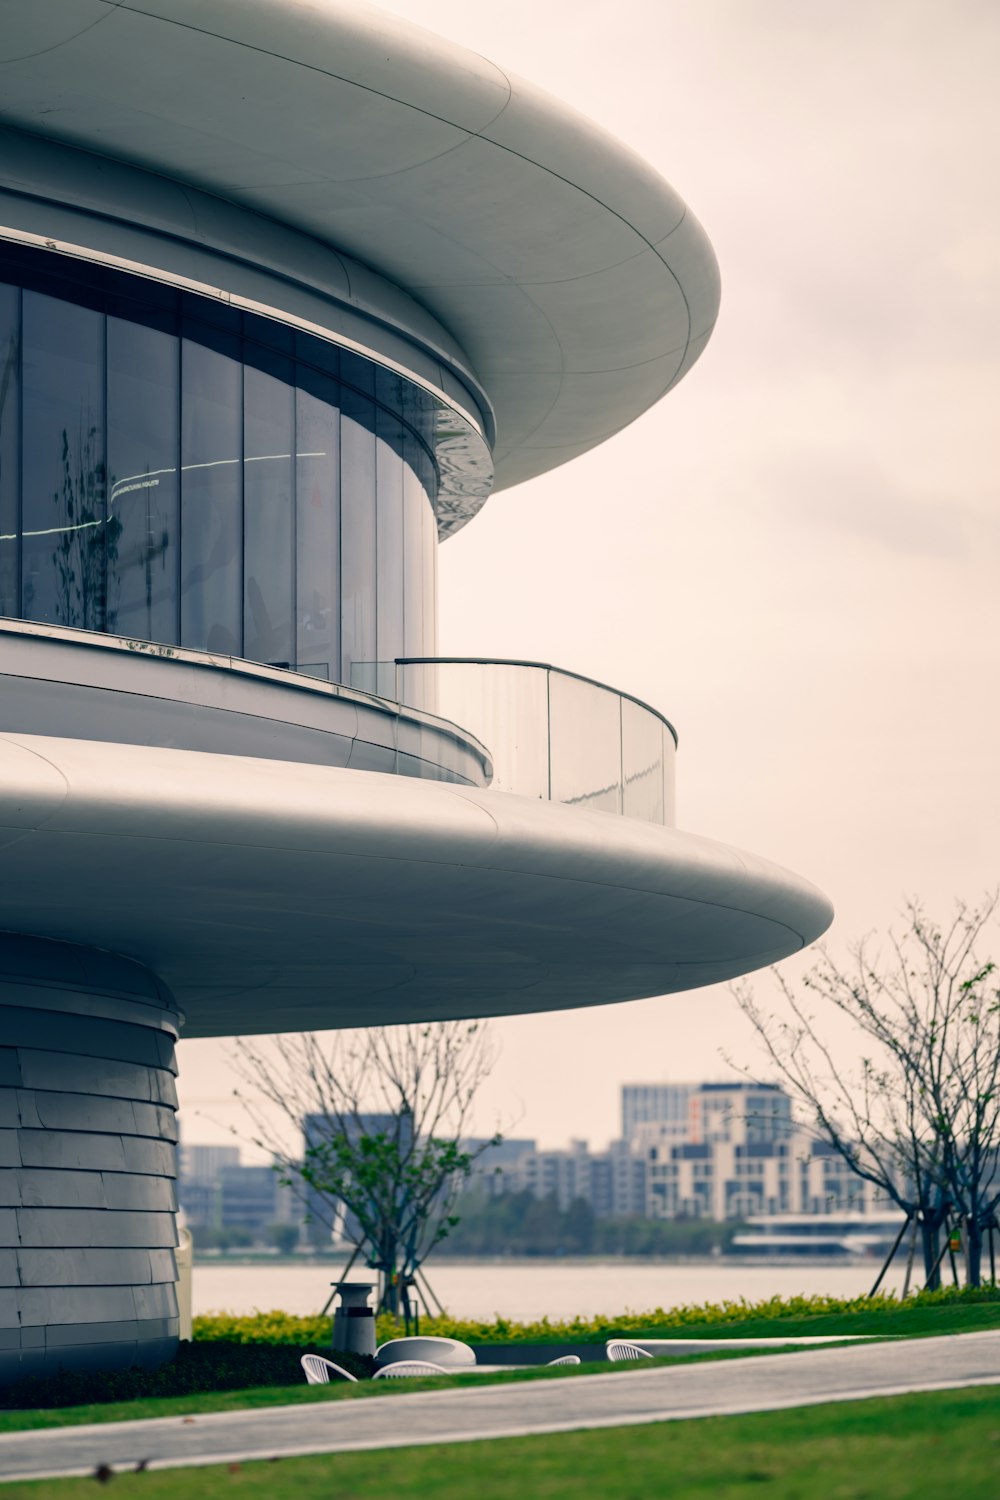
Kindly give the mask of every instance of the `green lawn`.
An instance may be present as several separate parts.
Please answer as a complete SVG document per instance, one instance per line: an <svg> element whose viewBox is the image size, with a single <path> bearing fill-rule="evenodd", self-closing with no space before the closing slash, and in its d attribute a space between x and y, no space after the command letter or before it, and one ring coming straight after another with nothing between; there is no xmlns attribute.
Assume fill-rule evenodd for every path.
<svg viewBox="0 0 1000 1500"><path fill-rule="evenodd" d="M701 1497L717 1500L875 1500L995 1500L1000 1490L1000 1387L823 1405L796 1411L696 1420L519 1439L348 1454L114 1476L114 1494L122 1500L205 1500L243 1495L279 1500L467 1500L587 1500L591 1495L613 1500ZM11 1484L0 1490L3 1500L70 1500L94 1494L94 1480L86 1479Z"/></svg>
<svg viewBox="0 0 1000 1500"><path fill-rule="evenodd" d="M913 1299L905 1303L879 1302L848 1311L774 1317L747 1317L733 1322L719 1321L699 1327L695 1324L678 1328L648 1328L644 1336L662 1338L760 1337L764 1336L856 1334L924 1336L965 1332L1000 1327L1000 1301L951 1301L933 1302ZM622 1336L640 1339L644 1334L631 1332Z"/></svg>

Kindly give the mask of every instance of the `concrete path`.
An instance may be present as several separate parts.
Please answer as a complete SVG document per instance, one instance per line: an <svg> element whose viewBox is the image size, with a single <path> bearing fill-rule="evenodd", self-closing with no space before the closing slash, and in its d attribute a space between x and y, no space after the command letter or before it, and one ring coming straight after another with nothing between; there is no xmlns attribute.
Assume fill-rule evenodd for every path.
<svg viewBox="0 0 1000 1500"><path fill-rule="evenodd" d="M559 1380L418 1392L381 1398L265 1408L184 1419L179 1417L18 1433L0 1437L0 1478L7 1480L92 1473L99 1464L125 1469L143 1461L151 1468L231 1462L329 1452L476 1440L779 1409L917 1391L1000 1383L1000 1331L860 1345L645 1370L637 1365L604 1374Z"/></svg>

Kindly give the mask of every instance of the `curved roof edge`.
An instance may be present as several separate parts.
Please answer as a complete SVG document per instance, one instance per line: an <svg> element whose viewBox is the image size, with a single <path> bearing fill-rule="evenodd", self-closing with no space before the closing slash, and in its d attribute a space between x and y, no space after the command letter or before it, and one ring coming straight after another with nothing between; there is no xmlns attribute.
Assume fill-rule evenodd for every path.
<svg viewBox="0 0 1000 1500"><path fill-rule="evenodd" d="M128 163L301 232L378 273L447 329L485 389L497 417L497 488L532 477L584 452L635 419L684 375L708 342L719 304L718 270L707 236L671 188L631 151L561 104L482 59L369 6L321 0L305 6L284 0L76 0L8 0L0 52L0 92L6 124L95 153L107 163Z"/></svg>
<svg viewBox="0 0 1000 1500"><path fill-rule="evenodd" d="M162 979L186 1015L186 1035L209 1036L533 1012L651 997L725 981L797 952L826 930L833 912L822 893L784 868L706 839L636 820L489 790L331 766L299 765L220 754L6 733L0 735L0 813L9 837L0 847L0 927L16 933L92 945L136 960Z"/></svg>

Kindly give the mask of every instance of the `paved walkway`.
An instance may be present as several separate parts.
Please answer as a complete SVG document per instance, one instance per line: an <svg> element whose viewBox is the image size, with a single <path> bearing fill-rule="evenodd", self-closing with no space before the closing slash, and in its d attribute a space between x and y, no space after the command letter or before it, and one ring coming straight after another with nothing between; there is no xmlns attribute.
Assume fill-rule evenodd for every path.
<svg viewBox="0 0 1000 1500"><path fill-rule="evenodd" d="M973 1334L850 1346L682 1366L630 1369L560 1380L417 1392L383 1398L264 1408L183 1419L178 1417L20 1433L0 1437L0 1480L10 1480L92 1473L98 1465L172 1467L445 1442L457 1442L778 1409L918 1391L1000 1383L1000 1330Z"/></svg>

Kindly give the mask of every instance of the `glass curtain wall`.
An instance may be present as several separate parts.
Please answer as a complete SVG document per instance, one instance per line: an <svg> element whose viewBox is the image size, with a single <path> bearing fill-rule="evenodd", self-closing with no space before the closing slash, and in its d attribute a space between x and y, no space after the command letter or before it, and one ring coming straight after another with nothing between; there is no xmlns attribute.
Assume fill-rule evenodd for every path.
<svg viewBox="0 0 1000 1500"><path fill-rule="evenodd" d="M345 682L358 681L377 661L434 650L437 526L432 400L423 391L354 353L221 303L44 252L6 246L0 252L0 614L238 656ZM395 681L363 683L391 697Z"/></svg>
<svg viewBox="0 0 1000 1500"><path fill-rule="evenodd" d="M0 284L0 614L11 616L19 613L19 436L20 360L20 291L14 286Z"/></svg>
<svg viewBox="0 0 1000 1500"><path fill-rule="evenodd" d="M115 476L109 489L107 530L108 582L106 629L113 634L169 643L177 638L177 606L180 560L180 349L178 340L167 331L112 316L107 319L107 435L109 472Z"/></svg>
<svg viewBox="0 0 1000 1500"><path fill-rule="evenodd" d="M22 426L33 439L22 446L22 596L24 612L31 618L58 625L77 625L85 629L101 629L105 618L106 557L105 499L104 320L96 311L28 290L22 298Z"/></svg>

